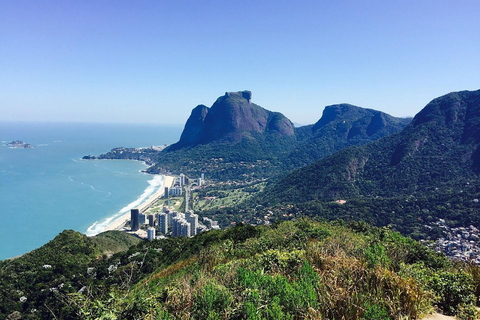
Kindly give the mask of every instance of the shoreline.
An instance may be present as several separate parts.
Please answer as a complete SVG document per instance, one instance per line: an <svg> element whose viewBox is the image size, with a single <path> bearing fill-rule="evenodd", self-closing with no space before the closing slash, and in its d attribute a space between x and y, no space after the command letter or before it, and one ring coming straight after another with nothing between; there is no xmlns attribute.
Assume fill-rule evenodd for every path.
<svg viewBox="0 0 480 320"><path fill-rule="evenodd" d="M165 186L169 188L173 185L174 180L173 176L164 175L164 179L162 188L157 192L151 196L137 207L142 211L149 207L152 203L158 200L158 199L164 195ZM103 232L122 229L124 227L128 220L130 220L131 215L130 210L124 214L114 219L104 228Z"/></svg>

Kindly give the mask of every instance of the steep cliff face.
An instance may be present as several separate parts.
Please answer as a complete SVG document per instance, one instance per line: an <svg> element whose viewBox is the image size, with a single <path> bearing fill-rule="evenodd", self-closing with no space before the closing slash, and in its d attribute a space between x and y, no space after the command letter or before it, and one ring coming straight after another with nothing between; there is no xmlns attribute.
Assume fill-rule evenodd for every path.
<svg viewBox="0 0 480 320"><path fill-rule="evenodd" d="M212 142L230 142L235 143L240 141L244 138L252 138L254 134L268 134L266 133L278 134L282 136L293 136L294 132L293 123L281 114L269 111L251 102L252 95L250 91L243 91L239 92L228 92L223 96L217 99L210 109L202 105L196 107L193 111L186 124L180 140L170 148L173 150Z"/></svg>
<svg viewBox="0 0 480 320"><path fill-rule="evenodd" d="M204 129L204 123L209 109L204 105L199 105L192 110L191 114L186 123L180 139L181 143L185 145L192 145L197 143L201 140L202 132Z"/></svg>

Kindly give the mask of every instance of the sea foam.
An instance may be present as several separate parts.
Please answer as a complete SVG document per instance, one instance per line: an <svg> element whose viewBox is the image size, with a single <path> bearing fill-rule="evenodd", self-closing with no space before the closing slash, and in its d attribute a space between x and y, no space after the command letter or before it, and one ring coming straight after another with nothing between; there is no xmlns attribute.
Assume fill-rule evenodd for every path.
<svg viewBox="0 0 480 320"><path fill-rule="evenodd" d="M88 236L93 236L98 234L104 231L109 224L116 219L121 217L132 209L137 207L141 204L149 200L159 191L163 189L164 185L164 175L155 175L152 179L148 181L149 185L139 197L134 201L130 203L124 207L112 216L107 218L101 222L96 221L89 227L85 233Z"/></svg>

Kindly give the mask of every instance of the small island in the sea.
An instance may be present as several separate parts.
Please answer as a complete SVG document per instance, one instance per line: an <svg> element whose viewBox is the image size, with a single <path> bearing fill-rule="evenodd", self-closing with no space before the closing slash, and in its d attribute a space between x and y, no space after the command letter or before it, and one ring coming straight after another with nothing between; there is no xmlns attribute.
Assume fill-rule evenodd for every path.
<svg viewBox="0 0 480 320"><path fill-rule="evenodd" d="M19 140L15 140L7 144L10 148L22 148L29 149L34 148L36 147L32 145Z"/></svg>

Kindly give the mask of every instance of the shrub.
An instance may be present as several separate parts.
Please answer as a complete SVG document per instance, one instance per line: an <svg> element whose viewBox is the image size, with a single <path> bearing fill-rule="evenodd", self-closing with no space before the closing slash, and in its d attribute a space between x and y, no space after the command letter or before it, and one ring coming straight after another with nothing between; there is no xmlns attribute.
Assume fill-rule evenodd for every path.
<svg viewBox="0 0 480 320"><path fill-rule="evenodd" d="M266 271L279 272L284 272L288 273L293 271L302 264L303 258L305 254L305 250L294 250L290 252L285 251L273 250L267 250L261 257L261 264Z"/></svg>
<svg viewBox="0 0 480 320"><path fill-rule="evenodd" d="M194 298L194 307L193 314L199 319L221 319L228 311L229 306L232 304L233 300L232 294L228 289L221 285L214 283L208 283L202 287L201 287L199 291L195 293Z"/></svg>
<svg viewBox="0 0 480 320"><path fill-rule="evenodd" d="M364 253L366 262L369 268L372 268L378 265L385 267L386 267L390 264L390 260L387 254L384 246L378 243L372 243L366 248L365 249Z"/></svg>
<svg viewBox="0 0 480 320"><path fill-rule="evenodd" d="M362 319L367 320L391 320L389 319L391 318L387 317L387 313L384 307L376 304L371 305L373 306L367 306L366 311Z"/></svg>
<svg viewBox="0 0 480 320"><path fill-rule="evenodd" d="M472 276L462 271L458 272L446 271L441 271L434 274L433 275L428 284L439 297L438 306L445 312L452 315L456 313L460 305L466 306L474 304L475 300L473 284L474 286Z"/></svg>

